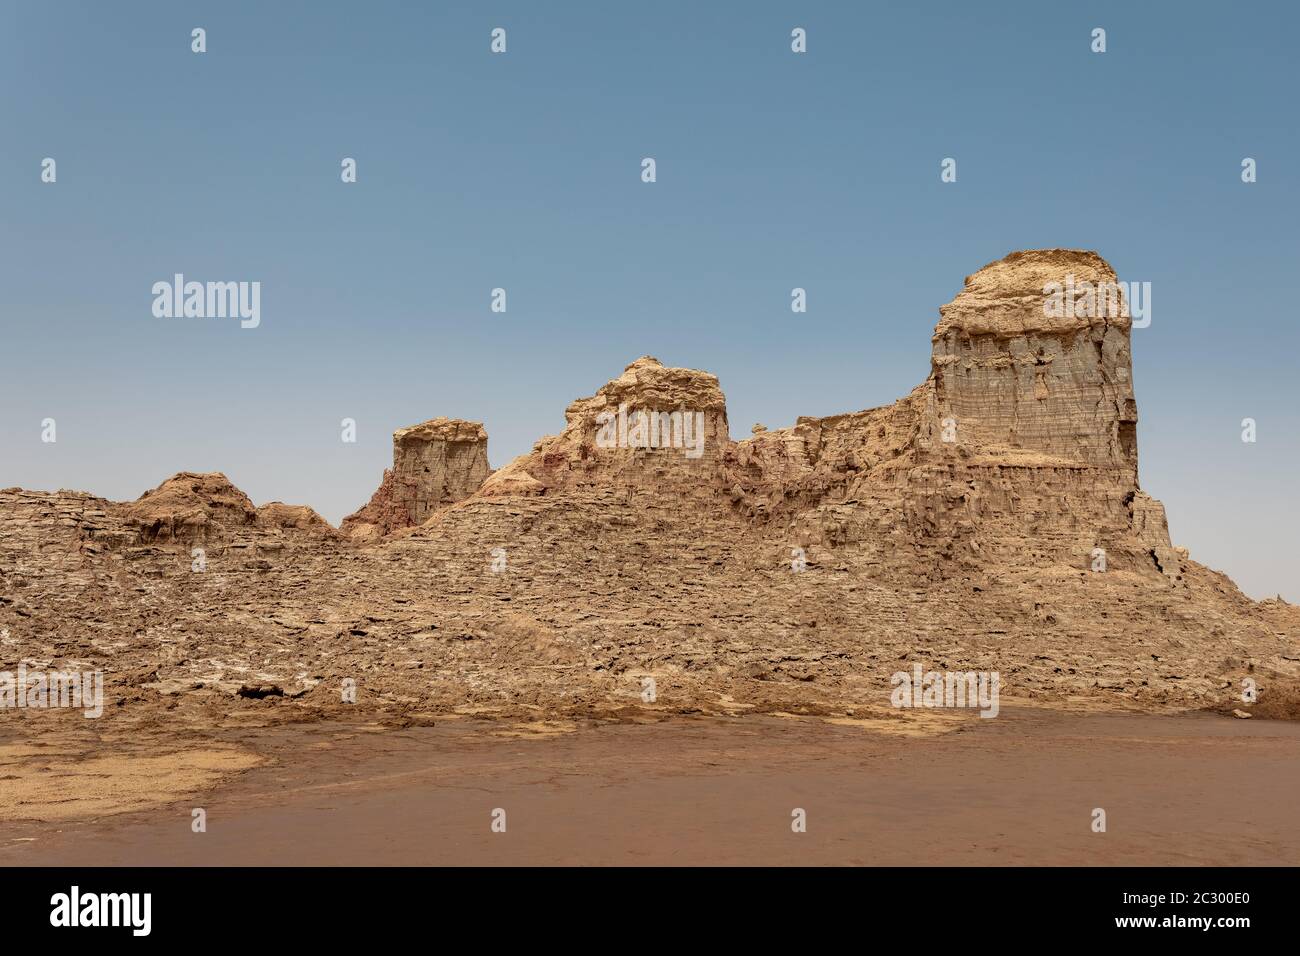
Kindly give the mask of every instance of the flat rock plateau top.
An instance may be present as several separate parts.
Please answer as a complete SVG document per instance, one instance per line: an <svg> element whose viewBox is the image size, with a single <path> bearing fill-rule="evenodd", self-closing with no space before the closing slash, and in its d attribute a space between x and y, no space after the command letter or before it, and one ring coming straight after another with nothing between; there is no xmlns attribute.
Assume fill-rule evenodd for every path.
<svg viewBox="0 0 1300 956"><path fill-rule="evenodd" d="M110 717L202 725L362 714L381 723L420 722L455 714L531 719L758 713L889 717L890 675L919 664L928 671L998 671L1004 699L1150 710L1238 708L1244 678L1260 686L1256 716L1284 716L1300 675L1300 611L1280 599L1257 602L1171 544L1163 506L1139 488L1129 316L1049 317L1043 307L1046 282L1116 280L1096 253L1060 249L1016 252L979 270L939 315L928 378L894 405L797 422L733 442L717 377L642 357L594 394L569 405L564 429L496 472L487 465L487 434L479 423L439 418L394 433L394 461L371 500L336 530L307 506L255 505L222 474L179 473L132 503L115 503L79 492L0 491L0 668L103 669ZM699 454L670 447L613 447L597 438L621 409L684 413Z"/></svg>

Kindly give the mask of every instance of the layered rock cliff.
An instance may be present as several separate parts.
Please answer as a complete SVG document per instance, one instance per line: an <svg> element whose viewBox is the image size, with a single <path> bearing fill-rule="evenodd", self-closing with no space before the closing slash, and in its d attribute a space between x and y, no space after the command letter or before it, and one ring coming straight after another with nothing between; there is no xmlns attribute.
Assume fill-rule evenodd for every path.
<svg viewBox="0 0 1300 956"><path fill-rule="evenodd" d="M991 448L1025 449L1091 466L1126 468L1136 483L1137 463L1136 434L1137 409L1133 391L1128 305L1091 302L1088 308L1050 309L1046 290L1054 284L1088 285L1094 288L1117 288L1118 279L1107 263L1094 253L1055 249L1014 253L968 277L959 295L940 310L941 319L932 338L932 380L938 413L974 431L972 439Z"/></svg>
<svg viewBox="0 0 1300 956"><path fill-rule="evenodd" d="M564 431L497 472L478 493L483 496L541 493L601 481L694 496L707 490L753 521L789 526L792 545L856 549L886 568L907 576L920 561L926 575L1030 561L1090 569L1095 564L1178 578L1181 558L1171 547L1162 506L1139 489L1129 319L1122 302L1113 314L1050 316L1045 289L1053 282L1114 286L1117 276L1096 253L1057 249L1015 253L970 275L956 299L942 307L932 340L931 376L893 406L820 418L799 418L791 428L764 430L738 443L729 438L725 398L715 376L642 357L593 396L570 404ZM696 415L702 423L702 449L694 456L668 440L601 442L610 416L617 416L620 435L644 436L629 424L640 410Z"/></svg>
<svg viewBox="0 0 1300 956"><path fill-rule="evenodd" d="M357 540L372 540L398 530L423 524L436 510L464 499L477 490L490 473L487 452L487 435L481 423L447 418L437 418L417 425L399 429L393 434L393 468L385 471L381 484L366 506L344 519L340 529Z"/></svg>
<svg viewBox="0 0 1300 956"><path fill-rule="evenodd" d="M955 670L999 671L1007 698L1102 699L1128 707L1235 707L1247 676L1274 702L1300 687L1300 611L1283 601L1251 602L1226 578L1171 547L1163 508L1139 487L1130 325L1124 312L1050 314L1044 287L1067 278L1102 284L1114 274L1093 252L1043 250L1013 254L974 273L940 315L931 340L931 374L908 395L885 407L813 418L732 441L724 396L714 375L643 358L566 410L564 430L490 475L482 426L443 418L394 433L394 462L371 501L335 532L305 507L253 504L221 474L182 473L132 503L118 504L77 492L0 491L0 625L16 636L0 647L0 669L19 657L104 667L122 708L219 719L232 707L337 713L343 681L357 686L356 707L415 721L446 713L615 716L658 712L888 714L889 675L907 662ZM641 697L645 677L656 680L657 702ZM196 544L207 554L201 570L190 556Z"/></svg>
<svg viewBox="0 0 1300 956"><path fill-rule="evenodd" d="M690 369L665 367L655 357L643 356L626 367L622 375L601 387L593 396L574 400L565 411L566 426L560 435L541 439L531 453L518 458L491 476L480 491L482 495L540 494L574 484L666 481L683 491L701 487L701 476L715 474L722 455L730 445L725 399L715 375Z"/></svg>

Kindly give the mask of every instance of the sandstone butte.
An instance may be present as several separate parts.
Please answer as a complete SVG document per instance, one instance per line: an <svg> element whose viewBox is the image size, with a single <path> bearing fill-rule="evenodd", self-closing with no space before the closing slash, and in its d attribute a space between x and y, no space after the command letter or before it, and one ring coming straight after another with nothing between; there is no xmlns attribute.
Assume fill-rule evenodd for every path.
<svg viewBox="0 0 1300 956"><path fill-rule="evenodd" d="M487 434L479 423L438 418L394 433L394 461L371 500L335 530L308 507L254 504L221 474L180 473L129 504L77 492L0 491L0 670L25 659L61 668L102 668L114 715L211 727L251 709L260 721L362 713L380 721L421 721L448 714L639 719L669 713L760 713L900 717L888 707L891 673L912 667L1000 672L1003 700L1156 710L1244 708L1263 717L1292 714L1300 670L1300 611L1280 599L1256 602L1171 543L1164 508L1139 487L1129 318L1047 318L1042 287L1051 280L1115 281L1111 268L1093 252L1054 249L1014 253L977 271L945 307L931 339L931 375L894 405L797 422L733 442L717 377L641 357L593 395L568 406L564 429L494 473L487 466ZM603 419L621 407L699 412L704 454L692 460L676 448L608 448L595 441ZM1244 678L1258 683L1259 703L1240 703ZM340 687L355 680L356 703L343 703ZM643 700L644 678L654 678L655 700ZM205 571L194 571L194 548L204 549Z"/></svg>

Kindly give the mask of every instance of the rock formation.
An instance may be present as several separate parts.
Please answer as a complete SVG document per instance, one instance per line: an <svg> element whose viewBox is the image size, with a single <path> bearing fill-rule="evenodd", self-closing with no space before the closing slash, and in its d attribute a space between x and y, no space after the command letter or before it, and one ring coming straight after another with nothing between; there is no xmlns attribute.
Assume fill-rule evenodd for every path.
<svg viewBox="0 0 1300 956"><path fill-rule="evenodd" d="M1099 306L1089 309L1092 315L1047 316L1044 288L1069 276L1098 288L1114 288L1118 278L1097 254L1065 250L1018 252L969 276L961 293L940 311L941 317L932 340L932 380L939 412L977 430L979 441L990 446L1029 450L1090 466L1124 468L1137 480L1136 405L1133 392L1128 309L1122 302L1113 316Z"/></svg>
<svg viewBox="0 0 1300 956"><path fill-rule="evenodd" d="M143 543L175 541L189 543L206 541L223 529L250 526L256 521L256 509L249 498L220 473L207 474L182 472L167 480L126 507L124 514L128 525L137 530Z"/></svg>
<svg viewBox="0 0 1300 956"><path fill-rule="evenodd" d="M724 396L714 375L643 358L566 410L564 430L490 475L482 425L440 419L394 433L394 462L373 498L336 533L308 509L253 504L221 475L180 474L132 504L117 504L76 492L0 491L0 625L20 637L0 653L103 665L124 706L207 722L243 706L296 715L338 712L341 682L357 684L357 707L414 721L449 712L514 715L780 712L888 715L889 674L912 663L952 670L999 671L1005 697L1059 700L1087 697L1145 709L1240 706L1239 684L1248 674L1276 702L1300 681L1300 611L1283 601L1255 602L1171 543L1163 507L1140 489L1128 314L1050 315L1043 287L1070 276L1099 284L1115 277L1094 252L1049 250L1015 253L976 272L939 315L928 378L896 403L730 438ZM655 677L658 700L649 706L640 697L643 677ZM194 573L191 543L207 548L206 571Z"/></svg>
<svg viewBox="0 0 1300 956"><path fill-rule="evenodd" d="M487 455L487 435L481 423L445 418L437 418L418 425L399 429L393 434L393 468L385 471L381 484L366 506L344 519L341 527L345 533L358 540L371 540L398 530L422 524L438 509L464 499L477 490L490 473Z"/></svg>
<svg viewBox="0 0 1300 956"><path fill-rule="evenodd" d="M258 532L291 530L333 535L333 529L312 508L273 502L259 508L222 473L181 472L173 476L154 489L146 492L136 501L117 509L127 530L125 538L120 533L110 536L119 545L180 543L185 544L218 543Z"/></svg>
<svg viewBox="0 0 1300 956"><path fill-rule="evenodd" d="M1071 276L1098 286L1117 281L1112 269L1093 252L1046 250L1012 254L968 277L961 293L943 309L932 340L932 374L913 393L891 406L821 418L799 418L792 428L757 431L738 443L728 435L725 400L714 376L687 369L669 369L650 356L639 359L592 397L569 405L566 429L494 474L480 495L552 493L568 485L597 482L671 488L678 495L718 494L751 520L789 523L795 544L852 549L905 576L918 566L943 570L1015 565L1029 556L1037 564L1048 562L1087 570L1101 557L1116 567L1177 577L1181 560L1170 546L1163 507L1139 489L1128 315L1124 309L1114 316L1052 318L1045 314L1045 284ZM664 441L653 447L598 448L599 415L621 409L700 411L704 422L704 453L692 459Z"/></svg>
<svg viewBox="0 0 1300 956"><path fill-rule="evenodd" d="M480 491L482 495L539 494L575 483L643 481L658 482L670 474L689 485L698 484L698 475L715 471L721 456L730 445L725 400L715 375L683 368L666 368L654 357L644 356L627 366L621 376L602 387L591 397L574 400L565 411L566 426L561 435L543 438L529 455L522 456L491 476Z"/></svg>

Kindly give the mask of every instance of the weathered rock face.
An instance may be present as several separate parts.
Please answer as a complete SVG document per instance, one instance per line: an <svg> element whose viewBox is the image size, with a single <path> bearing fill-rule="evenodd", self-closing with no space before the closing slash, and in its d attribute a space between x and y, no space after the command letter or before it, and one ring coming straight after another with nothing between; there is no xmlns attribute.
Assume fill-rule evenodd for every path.
<svg viewBox="0 0 1300 956"><path fill-rule="evenodd" d="M560 435L541 439L532 452L517 459L493 475L481 490L483 495L538 494L573 483L600 481L631 482L676 482L685 487L705 487L730 444L725 400L715 375L695 370L665 367L654 357L644 356L627 366L622 375L601 387L592 397L574 400L565 411L566 427Z"/></svg>
<svg viewBox="0 0 1300 956"><path fill-rule="evenodd" d="M1100 560L1129 570L1176 579L1183 566L1170 545L1162 506L1139 490L1128 311L1121 298L1054 312L1048 305L1050 284L1118 290L1114 271L1094 252L1043 250L1013 254L974 273L954 300L943 307L932 340L932 375L893 406L822 418L800 417L792 428L759 431L737 443L728 434L725 399L714 376L642 357L590 398L574 401L566 411L566 429L493 475L477 494L486 497L550 493L591 484L647 488L684 499L718 497L751 521L787 526L797 544L854 549L889 574L930 577L1030 562L1090 570ZM702 455L689 458L666 442L621 441L612 449L600 441L602 424L617 415L618 435L637 437L626 421L637 410L698 409L704 437Z"/></svg>
<svg viewBox="0 0 1300 956"><path fill-rule="evenodd" d="M736 445L732 472L748 512L787 519L802 542L854 548L904 575L1048 564L1087 569L1106 561L1109 565L1176 579L1182 567L1170 544L1162 505L1142 492L1137 482L1136 405L1133 396L1128 313L1124 308L1087 314L1051 315L1045 307L1049 283L1114 287L1115 273L1096 254L1065 249L1014 253L968 277L961 293L942 309L932 341L932 372L925 383L891 407L820 419L802 418L790 429L761 433Z"/></svg>
<svg viewBox="0 0 1300 956"><path fill-rule="evenodd" d="M180 472L129 504L107 503L107 527L94 529L93 539L106 541L116 547L170 543L206 545L294 532L333 537L336 531L311 508L273 502L256 509L248 497L221 472L205 473Z"/></svg>
<svg viewBox="0 0 1300 956"><path fill-rule="evenodd" d="M200 543L210 540L226 531L251 527L257 521L257 510L247 496L232 484L224 474L181 472L125 507L126 523L137 531L142 542L169 541Z"/></svg>
<svg viewBox="0 0 1300 956"><path fill-rule="evenodd" d="M1092 253L1052 250L1014 254L975 273L939 317L928 379L891 406L823 417L731 441L724 397L714 376L641 358L593 395L570 404L564 429L490 477L481 425L440 420L395 433L394 464L370 503L347 521L354 538L335 537L309 510L274 504L257 509L221 475L180 475L134 503L119 505L76 492L0 491L0 623L43 660L94 661L116 676L125 708L164 709L158 695L175 694L221 721L231 706L267 708L267 713L338 712L340 681L353 678L365 687L355 706L425 717L450 711L519 715L644 713L641 677L655 675L660 710L889 715L890 676L904 662L1001 673L1003 694L1029 698L1098 697L1149 708L1239 705L1240 680L1249 674L1268 693L1300 678L1300 610L1283 602L1251 602L1226 579L1170 546L1164 509L1138 486L1128 321L1043 314L1043 286L1052 280L1105 281L1111 270ZM637 411L690 413L699 428L664 443L633 424ZM285 696L231 700L232 689L282 687ZM205 541L207 571L194 574L188 541ZM0 665L14 662L20 645L0 643Z"/></svg>
<svg viewBox="0 0 1300 956"><path fill-rule="evenodd" d="M257 509L257 518L259 525L269 528L310 532L331 536L337 535L335 529L310 507L298 505L291 505L280 502L271 502Z"/></svg>
<svg viewBox="0 0 1300 956"><path fill-rule="evenodd" d="M981 444L1031 450L1086 465L1124 467L1137 479L1136 406L1133 392L1128 309L1122 302L1080 301L1076 308L1051 308L1045 287L1055 283L1103 289L1117 289L1117 277L1096 253L1055 249L1015 253L968 276L961 294L943 308L932 342L932 378L939 415L978 433L972 437Z"/></svg>
<svg viewBox="0 0 1300 956"><path fill-rule="evenodd" d="M341 529L351 537L366 540L422 524L437 510L462 500L478 490L491 471L487 456L487 435L481 423L438 417L421 424L396 430L393 437L393 468L385 471L380 487L366 506L344 519Z"/></svg>

